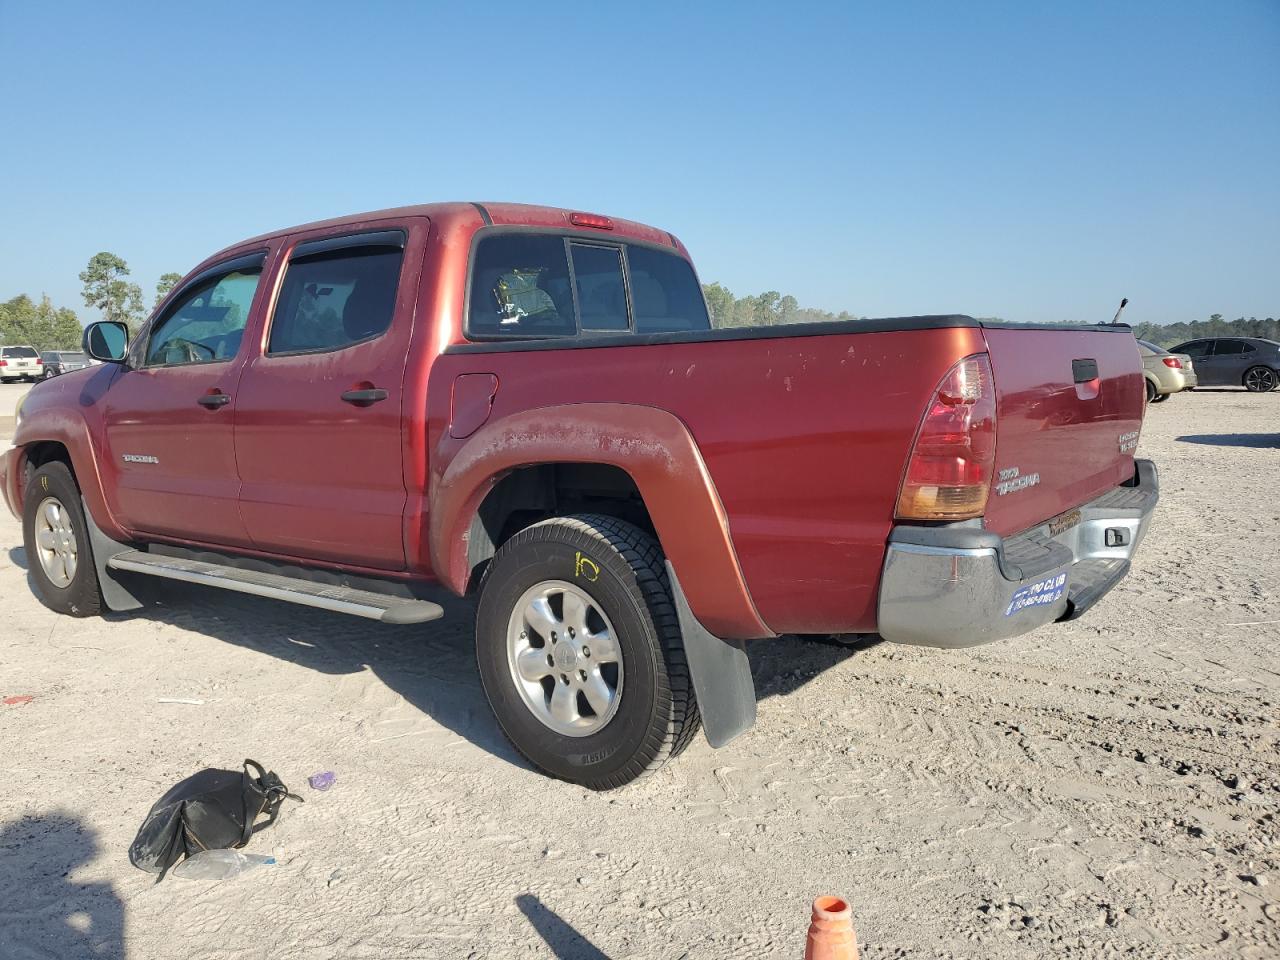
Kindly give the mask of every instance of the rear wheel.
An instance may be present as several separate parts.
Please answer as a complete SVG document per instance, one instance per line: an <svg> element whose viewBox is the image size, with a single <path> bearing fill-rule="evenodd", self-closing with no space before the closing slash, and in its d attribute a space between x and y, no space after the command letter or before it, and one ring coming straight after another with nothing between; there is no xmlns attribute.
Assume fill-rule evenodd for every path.
<svg viewBox="0 0 1280 960"><path fill-rule="evenodd" d="M1155 384L1150 380L1145 380L1145 396L1148 403L1156 401L1157 396L1159 396Z"/></svg>
<svg viewBox="0 0 1280 960"><path fill-rule="evenodd" d="M701 725L662 555L657 543L639 528L607 516L583 515L550 519L526 528L501 546L484 576L477 619L477 658L484 689L505 734L525 758L552 775L598 790L619 787L651 772L685 748Z"/></svg>
<svg viewBox="0 0 1280 960"><path fill-rule="evenodd" d="M1150 398L1150 402L1155 403L1163 402L1168 399L1171 394L1157 394Z"/></svg>
<svg viewBox="0 0 1280 960"><path fill-rule="evenodd" d="M36 596L48 607L57 612L80 617L94 616L101 611L102 600L78 487L68 467L60 462L50 462L36 470L25 491L23 526L25 551Z"/></svg>
<svg viewBox="0 0 1280 960"><path fill-rule="evenodd" d="M1274 389L1280 379L1275 371L1265 366L1255 366L1246 371L1243 380L1243 384L1250 392L1268 392Z"/></svg>

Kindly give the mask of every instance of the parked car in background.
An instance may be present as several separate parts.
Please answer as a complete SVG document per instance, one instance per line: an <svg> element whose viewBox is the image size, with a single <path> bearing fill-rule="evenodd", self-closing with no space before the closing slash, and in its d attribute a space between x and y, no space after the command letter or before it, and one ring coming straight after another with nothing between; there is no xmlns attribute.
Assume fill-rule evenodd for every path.
<svg viewBox="0 0 1280 960"><path fill-rule="evenodd" d="M1147 402L1161 402L1172 394L1198 386L1197 375L1190 356L1175 354L1153 343L1137 339L1140 354L1143 362L1146 396Z"/></svg>
<svg viewBox="0 0 1280 960"><path fill-rule="evenodd" d="M81 369L91 365L91 361L86 354L80 352L48 351L41 354L44 370L43 378L48 379L66 373Z"/></svg>
<svg viewBox="0 0 1280 960"><path fill-rule="evenodd" d="M1171 352L1189 355L1194 363L1200 386L1243 386L1251 392L1268 392L1280 384L1280 342L1261 338L1224 337L1199 339L1183 343L1171 348Z"/></svg>
<svg viewBox="0 0 1280 960"><path fill-rule="evenodd" d="M0 383L8 383L22 379L33 381L43 376L43 362L38 352L32 346L0 346Z"/></svg>

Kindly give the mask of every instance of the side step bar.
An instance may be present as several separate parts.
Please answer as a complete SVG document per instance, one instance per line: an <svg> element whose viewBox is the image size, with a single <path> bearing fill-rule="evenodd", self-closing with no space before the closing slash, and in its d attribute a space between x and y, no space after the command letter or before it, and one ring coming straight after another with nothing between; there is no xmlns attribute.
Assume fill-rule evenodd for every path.
<svg viewBox="0 0 1280 960"><path fill-rule="evenodd" d="M107 562L108 568L199 584L367 618L390 624L422 623L440 618L444 611L440 605L429 601L405 599L354 588L322 584L286 576L243 569L201 561L130 550L111 557Z"/></svg>

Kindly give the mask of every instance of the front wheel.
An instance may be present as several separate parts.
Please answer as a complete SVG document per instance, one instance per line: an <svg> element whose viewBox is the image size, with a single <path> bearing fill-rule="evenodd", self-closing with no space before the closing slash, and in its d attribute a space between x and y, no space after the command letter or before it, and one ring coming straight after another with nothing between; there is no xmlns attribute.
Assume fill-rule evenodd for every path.
<svg viewBox="0 0 1280 960"><path fill-rule="evenodd" d="M484 689L505 734L524 757L554 776L597 790L617 788L650 773L685 748L701 724L661 550L652 537L630 524L607 516L579 515L544 520L518 533L499 548L483 579L477 619L477 660Z"/></svg>
<svg viewBox="0 0 1280 960"><path fill-rule="evenodd" d="M1268 392L1274 389L1280 379L1275 371L1265 366L1255 366L1246 371L1242 384L1251 392Z"/></svg>
<svg viewBox="0 0 1280 960"><path fill-rule="evenodd" d="M44 465L35 471L25 491L23 525L24 545L33 585L38 598L48 607L56 612L79 617L93 616L100 612L102 604L100 589L81 505L80 492L71 472L65 464L55 461Z"/></svg>

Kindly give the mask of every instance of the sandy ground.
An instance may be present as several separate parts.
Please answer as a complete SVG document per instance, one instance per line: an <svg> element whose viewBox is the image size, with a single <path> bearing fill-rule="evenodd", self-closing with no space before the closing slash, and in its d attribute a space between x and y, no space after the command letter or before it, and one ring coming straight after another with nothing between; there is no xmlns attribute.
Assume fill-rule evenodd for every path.
<svg viewBox="0 0 1280 960"><path fill-rule="evenodd" d="M0 695L33 694L26 706L0 706L0 958L201 958L801 957L810 898L831 891L851 899L864 958L1280 957L1280 501L1280 393L1261 397L1228 391L1179 396L1151 409L1140 450L1162 468L1164 501L1130 578L1082 621L975 650L950 652L874 644L855 649L782 639L754 650L761 704L757 728L719 752L699 740L681 759L644 784L602 795L549 780L526 767L500 737L473 668L470 607L459 603L442 625L402 629L198 588L151 586L147 612L82 622L53 615L30 596L18 523L0 517ZM274 853L280 864L219 885L170 878L160 885L128 864L125 850L149 807L171 783L204 766L235 766L246 755L265 763L306 796L250 848ZM334 769L338 784L326 794L307 789L306 776ZM158 703L167 696L205 701L200 705Z"/></svg>

